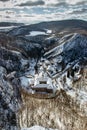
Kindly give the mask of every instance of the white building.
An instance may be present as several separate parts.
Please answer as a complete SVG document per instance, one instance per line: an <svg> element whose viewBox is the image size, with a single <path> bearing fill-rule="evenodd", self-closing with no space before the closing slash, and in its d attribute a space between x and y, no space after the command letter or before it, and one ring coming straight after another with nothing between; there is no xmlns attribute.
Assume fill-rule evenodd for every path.
<svg viewBox="0 0 87 130"><path fill-rule="evenodd" d="M53 88L52 84L51 79L50 79L46 77L39 77L41 78L36 78L35 81L34 86L32 86L32 89L37 91L38 92L42 92L53 93Z"/></svg>

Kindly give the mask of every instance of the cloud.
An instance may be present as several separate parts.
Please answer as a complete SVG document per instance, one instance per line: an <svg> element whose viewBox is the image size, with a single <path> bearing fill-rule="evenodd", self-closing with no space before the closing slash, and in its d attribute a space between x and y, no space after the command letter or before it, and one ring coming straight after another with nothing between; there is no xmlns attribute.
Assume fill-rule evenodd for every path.
<svg viewBox="0 0 87 130"><path fill-rule="evenodd" d="M73 5L86 3L87 1L87 0L65 0L66 2L67 3Z"/></svg>
<svg viewBox="0 0 87 130"><path fill-rule="evenodd" d="M33 6L44 5L46 3L44 1L40 0L36 1L28 1L24 3L22 3L16 6Z"/></svg>
<svg viewBox="0 0 87 130"><path fill-rule="evenodd" d="M67 6L65 5L72 5L83 4L87 3L87 0L44 0L45 4L49 6L54 6L63 5Z"/></svg>
<svg viewBox="0 0 87 130"><path fill-rule="evenodd" d="M56 3L52 4L53 3L48 4L48 6L55 7L63 6L66 7L69 5L65 2L60 2Z"/></svg>

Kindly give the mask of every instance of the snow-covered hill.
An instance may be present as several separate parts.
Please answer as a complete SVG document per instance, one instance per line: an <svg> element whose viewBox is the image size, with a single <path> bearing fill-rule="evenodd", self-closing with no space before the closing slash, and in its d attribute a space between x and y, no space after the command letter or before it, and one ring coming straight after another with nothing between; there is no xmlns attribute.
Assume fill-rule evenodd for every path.
<svg viewBox="0 0 87 130"><path fill-rule="evenodd" d="M23 25L19 27L14 27L11 29L5 28L1 29L0 36L0 129L11 130L15 130L19 128L17 127L24 128L28 128L35 125L43 126L46 128L50 128L62 130L70 129L77 130L86 130L87 126L87 66L87 22L79 20L66 20L64 21L48 22L31 25ZM38 78L40 79L44 79L46 78L48 86L44 85L48 88L39 88L35 89L33 85L35 85ZM49 90L51 86L51 90Z"/></svg>

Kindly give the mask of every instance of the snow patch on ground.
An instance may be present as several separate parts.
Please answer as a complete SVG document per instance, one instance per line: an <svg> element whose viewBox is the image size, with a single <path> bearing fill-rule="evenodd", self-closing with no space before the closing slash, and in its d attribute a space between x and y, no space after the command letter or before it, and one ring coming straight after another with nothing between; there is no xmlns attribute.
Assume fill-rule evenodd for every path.
<svg viewBox="0 0 87 130"><path fill-rule="evenodd" d="M78 96L78 101L79 99L81 104L87 103L87 93L85 91L81 91L80 89Z"/></svg>
<svg viewBox="0 0 87 130"><path fill-rule="evenodd" d="M30 34L26 35L27 36L31 36L44 35L48 35L52 33L52 30L46 30L46 32L44 31L31 31Z"/></svg>
<svg viewBox="0 0 87 130"><path fill-rule="evenodd" d="M24 77L20 77L21 82L22 86L27 87L29 86L29 78L27 78L23 76Z"/></svg>
<svg viewBox="0 0 87 130"><path fill-rule="evenodd" d="M46 35L46 33L41 31L31 31L29 36L33 36L42 35Z"/></svg>
<svg viewBox="0 0 87 130"><path fill-rule="evenodd" d="M0 25L0 31L3 30L7 29L11 29L17 26L11 26L1 27Z"/></svg>
<svg viewBox="0 0 87 130"><path fill-rule="evenodd" d="M75 91L71 90L67 90L69 91L66 91L67 95L69 95L74 98L75 98L76 94Z"/></svg>
<svg viewBox="0 0 87 130"><path fill-rule="evenodd" d="M58 129L46 128L39 126L32 126L34 127L27 128L23 128L20 130L58 130Z"/></svg>
<svg viewBox="0 0 87 130"><path fill-rule="evenodd" d="M47 33L50 34L52 33L52 30L47 30Z"/></svg>

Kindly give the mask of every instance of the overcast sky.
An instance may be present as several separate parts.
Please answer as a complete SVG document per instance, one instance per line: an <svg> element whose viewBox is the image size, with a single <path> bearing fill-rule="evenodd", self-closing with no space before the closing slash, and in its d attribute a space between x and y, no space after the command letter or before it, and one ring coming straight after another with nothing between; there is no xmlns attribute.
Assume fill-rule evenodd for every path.
<svg viewBox="0 0 87 130"><path fill-rule="evenodd" d="M2 21L6 21L19 22L34 23L42 21L60 20L67 19L81 19L86 20L87 18L87 0L0 0L0 20Z"/></svg>
<svg viewBox="0 0 87 130"><path fill-rule="evenodd" d="M0 5L1 3L0 7L7 7L5 6L9 4L10 8L12 5L27 6L40 6L38 5L43 6L50 6L51 5L52 6L64 3L74 5L78 3L79 4L84 4L82 3L87 2L87 0L0 0Z"/></svg>

